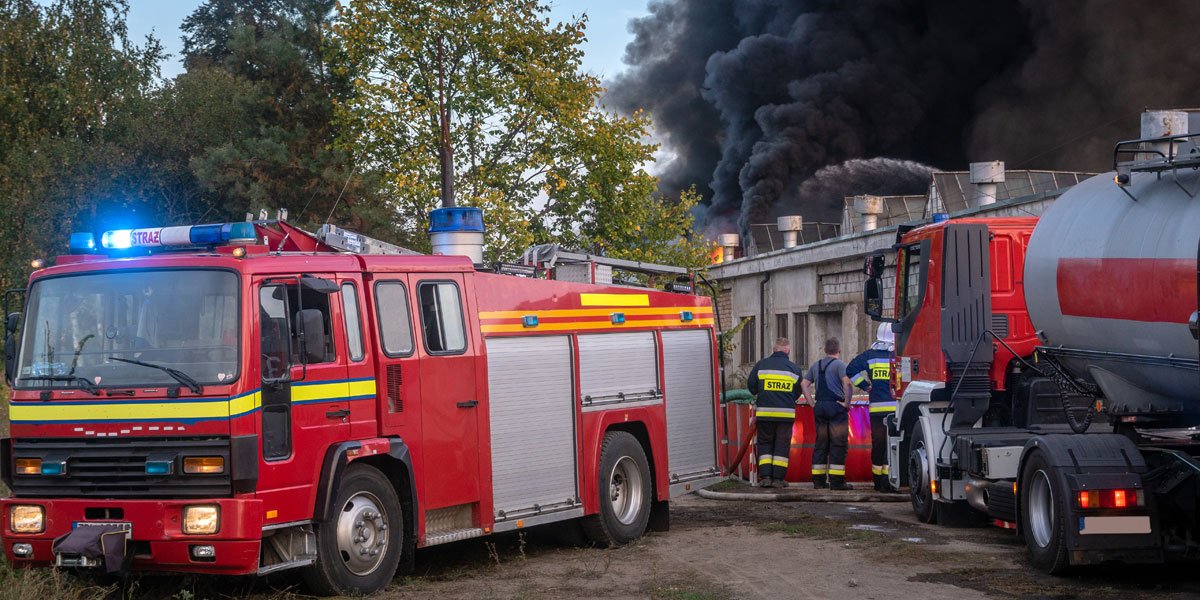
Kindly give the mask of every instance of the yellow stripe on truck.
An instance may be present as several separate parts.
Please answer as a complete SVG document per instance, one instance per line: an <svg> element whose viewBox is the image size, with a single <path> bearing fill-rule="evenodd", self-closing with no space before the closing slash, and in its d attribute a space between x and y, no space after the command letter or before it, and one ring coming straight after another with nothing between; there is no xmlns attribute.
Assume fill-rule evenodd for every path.
<svg viewBox="0 0 1200 600"><path fill-rule="evenodd" d="M630 307L649 306L649 299L648 294L610 294L580 293L580 304L583 306L601 306Z"/></svg>

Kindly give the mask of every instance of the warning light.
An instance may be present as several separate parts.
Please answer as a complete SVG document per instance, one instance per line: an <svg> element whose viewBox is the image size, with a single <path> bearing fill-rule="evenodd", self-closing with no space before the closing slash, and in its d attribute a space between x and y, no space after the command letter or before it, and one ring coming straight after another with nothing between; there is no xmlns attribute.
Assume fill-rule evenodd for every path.
<svg viewBox="0 0 1200 600"><path fill-rule="evenodd" d="M1078 499L1080 508L1090 508L1089 493L1086 491L1080 491Z"/></svg>
<svg viewBox="0 0 1200 600"><path fill-rule="evenodd" d="M232 244L252 243L256 242L256 230L251 222L230 223L123 230L115 230L104 232L101 237L102 247L110 249L125 249L133 247L145 247Z"/></svg>
<svg viewBox="0 0 1200 600"><path fill-rule="evenodd" d="M1114 507L1118 508L1122 508L1126 507L1126 494L1124 490L1113 490L1113 501Z"/></svg>

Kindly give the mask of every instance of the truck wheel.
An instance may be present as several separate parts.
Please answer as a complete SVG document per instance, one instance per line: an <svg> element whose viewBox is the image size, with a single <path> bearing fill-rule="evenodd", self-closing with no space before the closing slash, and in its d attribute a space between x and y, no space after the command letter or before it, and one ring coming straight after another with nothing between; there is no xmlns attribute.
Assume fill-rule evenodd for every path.
<svg viewBox="0 0 1200 600"><path fill-rule="evenodd" d="M1065 542L1065 499L1042 452L1036 450L1030 456L1021 477L1020 525L1033 563L1045 572L1053 574L1063 572L1068 566L1067 550Z"/></svg>
<svg viewBox="0 0 1200 600"><path fill-rule="evenodd" d="M403 538L403 515L395 492L389 481L376 469L367 464L350 465L341 481L334 503L337 511L333 519L315 524L317 543L317 561L305 570L305 581L313 592L322 595L347 595L370 594L383 589L392 579L400 562Z"/></svg>
<svg viewBox="0 0 1200 600"><path fill-rule="evenodd" d="M925 443L923 429L918 421L914 422L910 430L909 440L909 452L907 469L909 480L909 487L910 497L915 516L923 523L934 523L936 519L935 502L932 495L928 473L929 457Z"/></svg>
<svg viewBox="0 0 1200 600"><path fill-rule="evenodd" d="M635 437L627 432L608 432L604 438L600 458L598 478L599 498L599 513L584 518L582 524L585 533L590 540L601 547L612 547L624 545L642 536L646 529L650 513L652 498L652 485L648 460L642 447Z"/></svg>

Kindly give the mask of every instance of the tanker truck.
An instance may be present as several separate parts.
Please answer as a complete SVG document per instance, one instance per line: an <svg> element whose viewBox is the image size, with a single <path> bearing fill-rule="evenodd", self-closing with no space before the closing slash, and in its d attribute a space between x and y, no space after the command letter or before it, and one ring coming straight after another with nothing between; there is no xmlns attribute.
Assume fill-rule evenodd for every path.
<svg viewBox="0 0 1200 600"><path fill-rule="evenodd" d="M1086 180L1062 194L1040 217L960 218L900 229L895 246L866 258L865 310L874 320L892 322L896 337L892 390L899 400L896 412L888 416L889 474L894 486L907 482L913 510L921 521L952 526L983 522L1011 529L1024 538L1032 563L1049 573L1101 562L1154 563L1200 554L1200 359L1197 324L1200 223L1200 133L1189 133L1186 112L1144 114L1142 138L1115 145L1112 171ZM884 274L894 268L895 288L884 290Z"/></svg>

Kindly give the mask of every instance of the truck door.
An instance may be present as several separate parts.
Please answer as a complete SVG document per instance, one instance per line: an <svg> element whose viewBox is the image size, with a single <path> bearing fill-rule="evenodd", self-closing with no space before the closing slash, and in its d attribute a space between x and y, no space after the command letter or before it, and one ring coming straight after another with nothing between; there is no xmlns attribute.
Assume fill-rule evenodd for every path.
<svg viewBox="0 0 1200 600"><path fill-rule="evenodd" d="M379 435L376 408L376 394L382 388L375 375L371 342L365 334L364 313L364 298L361 275L355 274L345 274L339 277L339 289L341 321L336 323L338 354L346 356L348 372L348 407L350 411L350 434L355 440Z"/></svg>
<svg viewBox="0 0 1200 600"><path fill-rule="evenodd" d="M331 293L314 290L299 284L300 278L263 278L257 288L259 357L261 385L260 435L262 459L257 496L263 500L268 522L284 522L311 518L316 493L312 483L313 473L319 473L326 448L334 443L348 438L350 434L346 356L337 351L333 324L341 315ZM304 332L302 345L300 331Z"/></svg>
<svg viewBox="0 0 1200 600"><path fill-rule="evenodd" d="M480 500L478 422L481 409L476 384L479 353L468 332L466 315L473 307L466 305L462 274L421 274L420 278L414 277L412 301L418 315L421 342L418 349L420 356L421 403L425 504L430 509L474 503Z"/></svg>

